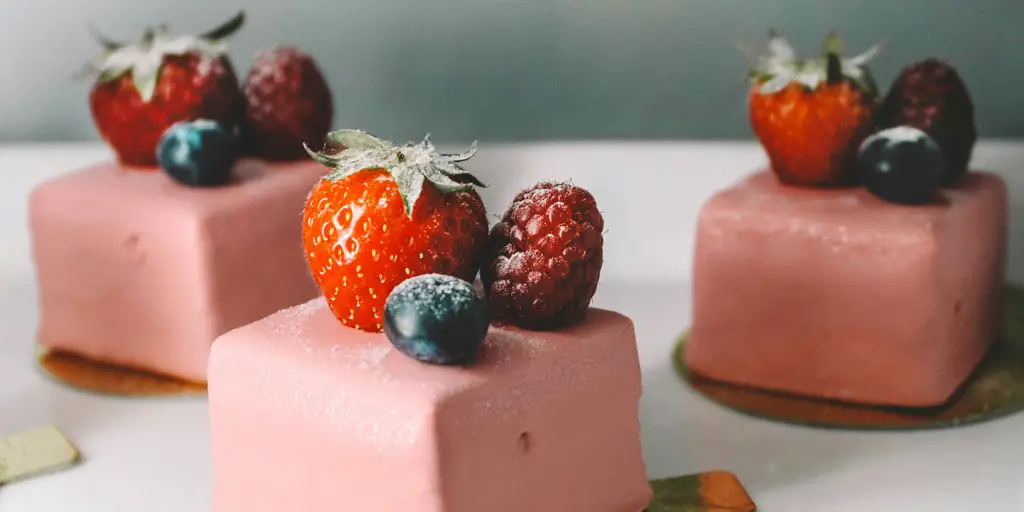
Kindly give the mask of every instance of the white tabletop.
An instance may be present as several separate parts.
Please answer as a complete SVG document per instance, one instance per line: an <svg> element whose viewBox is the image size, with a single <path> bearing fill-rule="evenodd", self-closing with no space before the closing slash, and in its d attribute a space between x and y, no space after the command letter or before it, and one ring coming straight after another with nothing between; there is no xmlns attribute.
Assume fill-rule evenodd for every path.
<svg viewBox="0 0 1024 512"><path fill-rule="evenodd" d="M492 212L499 212L517 188L541 178L570 178L595 192L608 220L607 264L596 303L628 314L636 321L644 383L641 417L647 467L651 478L722 468L737 473L764 512L912 511L933 512L973 510L1024 511L1024 413L971 427L921 432L854 432L812 429L753 419L731 412L694 394L674 375L669 358L674 338L689 324L689 273L693 218L701 201L712 192L762 163L764 157L753 144L621 144L484 146L474 169L493 186L484 194ZM36 425L59 425L80 448L85 461L74 469L0 487L0 512L198 512L207 510L212 486L205 401L198 399L140 400L99 397L63 388L40 377L32 362L36 310L25 222L27 190L44 178L109 156L101 145L0 146L0 237L5 245L0 261L0 437ZM1024 143L987 143L979 147L976 160L1007 177L1017 213L1024 198L1024 179L1014 173L1024 165ZM1014 223L1010 275L1021 282L1020 236Z"/></svg>

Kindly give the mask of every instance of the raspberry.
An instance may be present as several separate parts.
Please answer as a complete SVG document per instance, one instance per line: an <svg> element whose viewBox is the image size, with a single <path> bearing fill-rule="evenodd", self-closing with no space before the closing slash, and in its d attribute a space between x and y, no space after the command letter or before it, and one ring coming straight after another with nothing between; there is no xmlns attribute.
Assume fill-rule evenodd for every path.
<svg viewBox="0 0 1024 512"><path fill-rule="evenodd" d="M603 218L592 195L584 189L565 183L541 183L518 194L500 221L491 229L481 276L490 304L492 316L496 321L511 323L527 329L556 329L582 321L597 287L603 261Z"/></svg>
<svg viewBox="0 0 1024 512"><path fill-rule="evenodd" d="M967 88L957 71L948 64L936 59L927 59L910 65L903 69L892 85L878 112L878 128L883 129L906 125L923 131L936 141L941 148L945 158L945 172L942 181L944 185L951 185L966 173L977 136L974 118L974 106Z"/></svg>
<svg viewBox="0 0 1024 512"><path fill-rule="evenodd" d="M313 59L307 54L293 47L279 47L261 53L256 57L244 83L243 90L246 101L244 136L247 151L250 155L270 160L295 160L306 157L302 144L306 143L315 148L319 148L333 121L333 103L327 83Z"/></svg>

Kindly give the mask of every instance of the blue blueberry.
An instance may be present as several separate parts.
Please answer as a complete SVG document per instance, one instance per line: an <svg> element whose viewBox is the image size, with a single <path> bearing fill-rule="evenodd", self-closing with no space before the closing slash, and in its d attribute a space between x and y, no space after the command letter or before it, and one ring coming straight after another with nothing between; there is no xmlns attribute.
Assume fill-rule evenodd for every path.
<svg viewBox="0 0 1024 512"><path fill-rule="evenodd" d="M923 131L907 126L896 126L879 132L866 139L859 149L857 169L862 182L866 188L880 198L891 202L910 205L925 204L934 201L945 170L944 157L938 144Z"/></svg>
<svg viewBox="0 0 1024 512"><path fill-rule="evenodd" d="M231 182L232 168L239 155L240 148L237 135L226 130L215 122L207 120L176 123L166 130L158 143L157 154L158 163L171 178L185 185L200 187L210 187L223 185Z"/></svg>
<svg viewBox="0 0 1024 512"><path fill-rule="evenodd" d="M384 314L384 332L397 350L421 362L444 365L457 365L469 363L475 358L487 333L489 320L483 300L477 295L470 283L448 275L428 274L411 278L397 285L387 298Z"/></svg>

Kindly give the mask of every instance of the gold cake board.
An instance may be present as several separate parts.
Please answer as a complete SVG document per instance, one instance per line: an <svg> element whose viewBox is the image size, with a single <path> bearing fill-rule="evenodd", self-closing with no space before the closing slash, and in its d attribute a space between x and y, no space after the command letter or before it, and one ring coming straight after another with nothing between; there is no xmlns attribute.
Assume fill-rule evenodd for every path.
<svg viewBox="0 0 1024 512"><path fill-rule="evenodd" d="M877 430L911 430L945 428L984 422L1024 410L1024 289L1015 285L1007 285L1004 292L1005 312L1005 337L996 343L971 376L946 404L928 409L872 406L838 402L774 392L715 381L691 371L686 366L684 356L688 337L687 332L681 335L672 354L675 370L685 382L700 395L735 411L751 416L788 423L825 428Z"/></svg>
<svg viewBox="0 0 1024 512"><path fill-rule="evenodd" d="M43 373L53 381L69 387L96 394L125 397L145 397L160 398L205 396L207 388L205 383L197 383L144 371L91 360L68 352L48 350L37 344L36 361Z"/></svg>

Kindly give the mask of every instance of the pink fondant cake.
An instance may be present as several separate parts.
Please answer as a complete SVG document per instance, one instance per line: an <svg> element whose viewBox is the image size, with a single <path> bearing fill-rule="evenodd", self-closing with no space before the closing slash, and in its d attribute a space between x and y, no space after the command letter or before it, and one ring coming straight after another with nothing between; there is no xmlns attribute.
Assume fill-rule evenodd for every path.
<svg viewBox="0 0 1024 512"><path fill-rule="evenodd" d="M340 325L320 298L226 334L215 343L211 357L209 389L214 473L213 512L372 510L376 512L542 512L581 511L640 512L651 498L641 457L637 414L641 383L632 323L625 316L593 309L584 323L556 332L538 332L492 327L477 361L469 367L426 365L397 352L383 334L367 333Z"/></svg>
<svg viewBox="0 0 1024 512"><path fill-rule="evenodd" d="M306 257L324 296L222 335L214 344L210 361L209 396L214 474L214 512L345 511L404 512L640 512L652 499L643 464L638 418L641 383L633 323L618 313L589 309L603 261L603 218L591 193L570 184L542 183L522 192L488 234L485 210L474 188L480 182L461 167L476 149L457 155L438 154L430 140L398 146L358 130L339 130L326 137L347 149L334 153L309 153L331 169L307 197L302 224ZM469 281L482 265L482 296ZM490 318L500 318L504 326L490 326Z"/></svg>
<svg viewBox="0 0 1024 512"><path fill-rule="evenodd" d="M750 123L768 158L770 167L715 195L702 208L698 222L693 272L694 296L692 327L684 358L691 371L719 381L817 398L885 406L928 407L945 404L961 387L1000 334L1007 222L1007 191L1000 177L967 171L976 135L971 98L955 69L940 60L929 59L906 66L882 98L866 64L878 54L878 45L855 57L843 57L838 36L829 34L821 57L803 59L774 31L754 70L748 104Z"/></svg>
<svg viewBox="0 0 1024 512"><path fill-rule="evenodd" d="M43 183L31 193L30 210L32 245L39 288L40 320L37 340L47 348L69 351L101 361L135 367L199 382L205 381L210 344L220 334L316 296L316 290L302 257L299 218L308 191L324 172L315 162L272 164L246 159L236 165L237 183L211 188L186 187L161 172L139 172L110 164L96 166Z"/></svg>
<svg viewBox="0 0 1024 512"><path fill-rule="evenodd" d="M92 78L88 107L100 136L108 143L117 163L99 165L43 183L30 196L30 224L41 311L38 339L45 348L75 353L86 358L204 383L210 346L219 334L314 297L317 289L302 258L301 213L308 192L323 174L321 166L305 160L304 144L318 144L334 113L329 87L311 56L293 47L281 47L259 54L240 88L225 42L245 24L244 11L218 26L196 34L172 34L166 23L146 28L136 42L121 43L93 31L103 51L85 65L79 76Z"/></svg>
<svg viewBox="0 0 1024 512"><path fill-rule="evenodd" d="M959 185L942 191L940 201L927 206L904 206L886 202L862 188L819 190L782 185L768 172L761 172L714 196L701 210L696 241L693 324L685 360L694 371L718 380L805 395L884 405L929 406L944 403L968 376L999 333L1007 221L1006 190L1002 180L993 174L969 173Z"/></svg>

